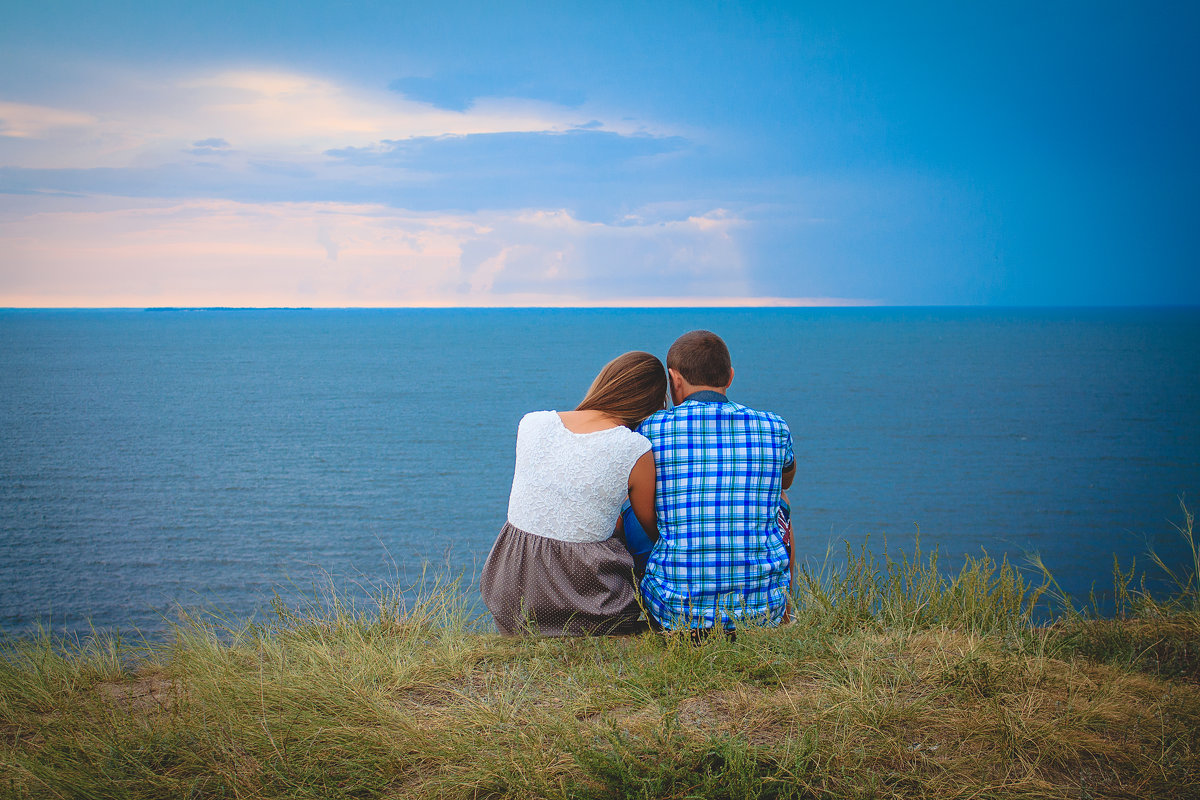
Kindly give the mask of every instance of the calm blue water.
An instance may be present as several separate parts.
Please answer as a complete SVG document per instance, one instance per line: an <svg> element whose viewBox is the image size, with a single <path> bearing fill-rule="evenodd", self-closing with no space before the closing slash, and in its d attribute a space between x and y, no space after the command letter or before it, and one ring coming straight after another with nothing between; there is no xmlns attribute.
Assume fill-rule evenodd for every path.
<svg viewBox="0 0 1200 800"><path fill-rule="evenodd" d="M1186 493L1200 507L1200 310L1130 310L792 309L788 310L0 311L0 629L21 633L40 621L68 631L116 627L160 631L176 605L210 607L243 618L261 611L276 588L289 596L325 574L355 584L417 581L424 566L474 577L505 517L517 420L529 409L573 407L603 362L629 348L664 353L678 333L703 326L724 335L735 357L734 400L777 411L792 424L799 464L793 495L799 552L819 558L841 539L909 547L918 524L924 546L940 545L947 565L961 563L961 554L1040 552L1067 590L1109 587L1113 552L1126 561L1152 545L1172 563L1183 563L1178 497Z"/></svg>

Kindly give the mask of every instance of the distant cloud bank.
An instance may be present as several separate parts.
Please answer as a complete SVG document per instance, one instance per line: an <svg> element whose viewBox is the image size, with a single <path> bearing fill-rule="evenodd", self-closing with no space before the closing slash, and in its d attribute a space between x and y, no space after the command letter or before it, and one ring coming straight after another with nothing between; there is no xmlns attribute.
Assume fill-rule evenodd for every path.
<svg viewBox="0 0 1200 800"><path fill-rule="evenodd" d="M8 247L0 285L0 307L114 306L543 306L845 305L867 302L853 299L760 297L746 271L736 237L744 221L723 211L671 221L627 219L610 224L583 221L562 210L489 211L468 214L418 213L377 205L326 203L241 203L227 200L115 201L111 198L29 197L0 204L0 239Z"/></svg>

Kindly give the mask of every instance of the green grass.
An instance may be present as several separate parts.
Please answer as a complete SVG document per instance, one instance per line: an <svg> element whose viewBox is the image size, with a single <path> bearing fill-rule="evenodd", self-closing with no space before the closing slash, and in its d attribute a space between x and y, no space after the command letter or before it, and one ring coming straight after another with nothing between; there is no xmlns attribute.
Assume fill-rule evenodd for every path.
<svg viewBox="0 0 1200 800"><path fill-rule="evenodd" d="M793 623L777 629L744 629L734 643L715 637L700 644L658 633L624 638L501 638L472 616L457 584L439 585L414 603L383 593L367 611L328 595L293 608L277 602L269 623L252 625L198 615L182 617L164 644L96 637L74 645L43 634L5 641L0 662L0 797L191 798L258 797L527 798L1041 798L1194 797L1200 795L1200 615L1194 569L1175 574L1177 596L1154 600L1130 572L1115 568L1118 614L1107 620L1067 604L1054 624L1039 624L1035 608L1057 592L1051 578L1032 586L1009 563L968 558L954 577L945 577L938 555L915 549L907 558L848 550L844 567L827 560L799 576ZM1196 555L1191 515L1180 528Z"/></svg>

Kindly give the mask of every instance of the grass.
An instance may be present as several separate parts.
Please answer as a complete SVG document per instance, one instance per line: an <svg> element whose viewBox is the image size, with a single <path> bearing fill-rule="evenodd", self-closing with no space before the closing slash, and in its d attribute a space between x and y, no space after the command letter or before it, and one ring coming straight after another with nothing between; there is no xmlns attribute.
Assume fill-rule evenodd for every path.
<svg viewBox="0 0 1200 800"><path fill-rule="evenodd" d="M1068 798L1197 797L1200 791L1200 614L1194 567L1174 573L1176 597L1156 600L1117 566L1118 614L1106 620L1066 604L1052 625L1039 622L1034 608L1056 593L1052 578L1033 586L1006 562L969 558L953 578L918 544L910 557L875 556L866 547L803 571L796 587L795 623L778 629L744 629L733 643L715 636L699 644L658 633L624 638L502 639L473 617L457 584L438 585L415 603L382 593L367 611L328 595L294 608L276 602L270 623L250 625L199 615L180 618L165 644L92 637L78 644L44 633L5 642L0 663L0 797L86 798L384 797L391 798ZM1180 529L1197 555L1190 513Z"/></svg>

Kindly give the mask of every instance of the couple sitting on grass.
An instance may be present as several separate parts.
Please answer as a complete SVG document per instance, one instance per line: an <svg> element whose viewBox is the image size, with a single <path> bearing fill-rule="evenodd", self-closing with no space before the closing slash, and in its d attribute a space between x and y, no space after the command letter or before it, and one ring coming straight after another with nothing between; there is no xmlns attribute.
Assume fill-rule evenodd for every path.
<svg viewBox="0 0 1200 800"><path fill-rule="evenodd" d="M726 343L709 331L694 331L681 336L667 352L667 370L651 353L629 352L606 364L575 411L527 413L518 426L515 469L506 522L485 563L481 578L481 593L501 633L558 635L630 633L650 627L701 633L719 628L732 632L739 623L777 624L786 613L790 573L790 545L785 496L795 472L791 433L781 417L733 403L725 396L734 376ZM668 381L674 408L666 405ZM649 620L639 620L644 607Z"/></svg>

